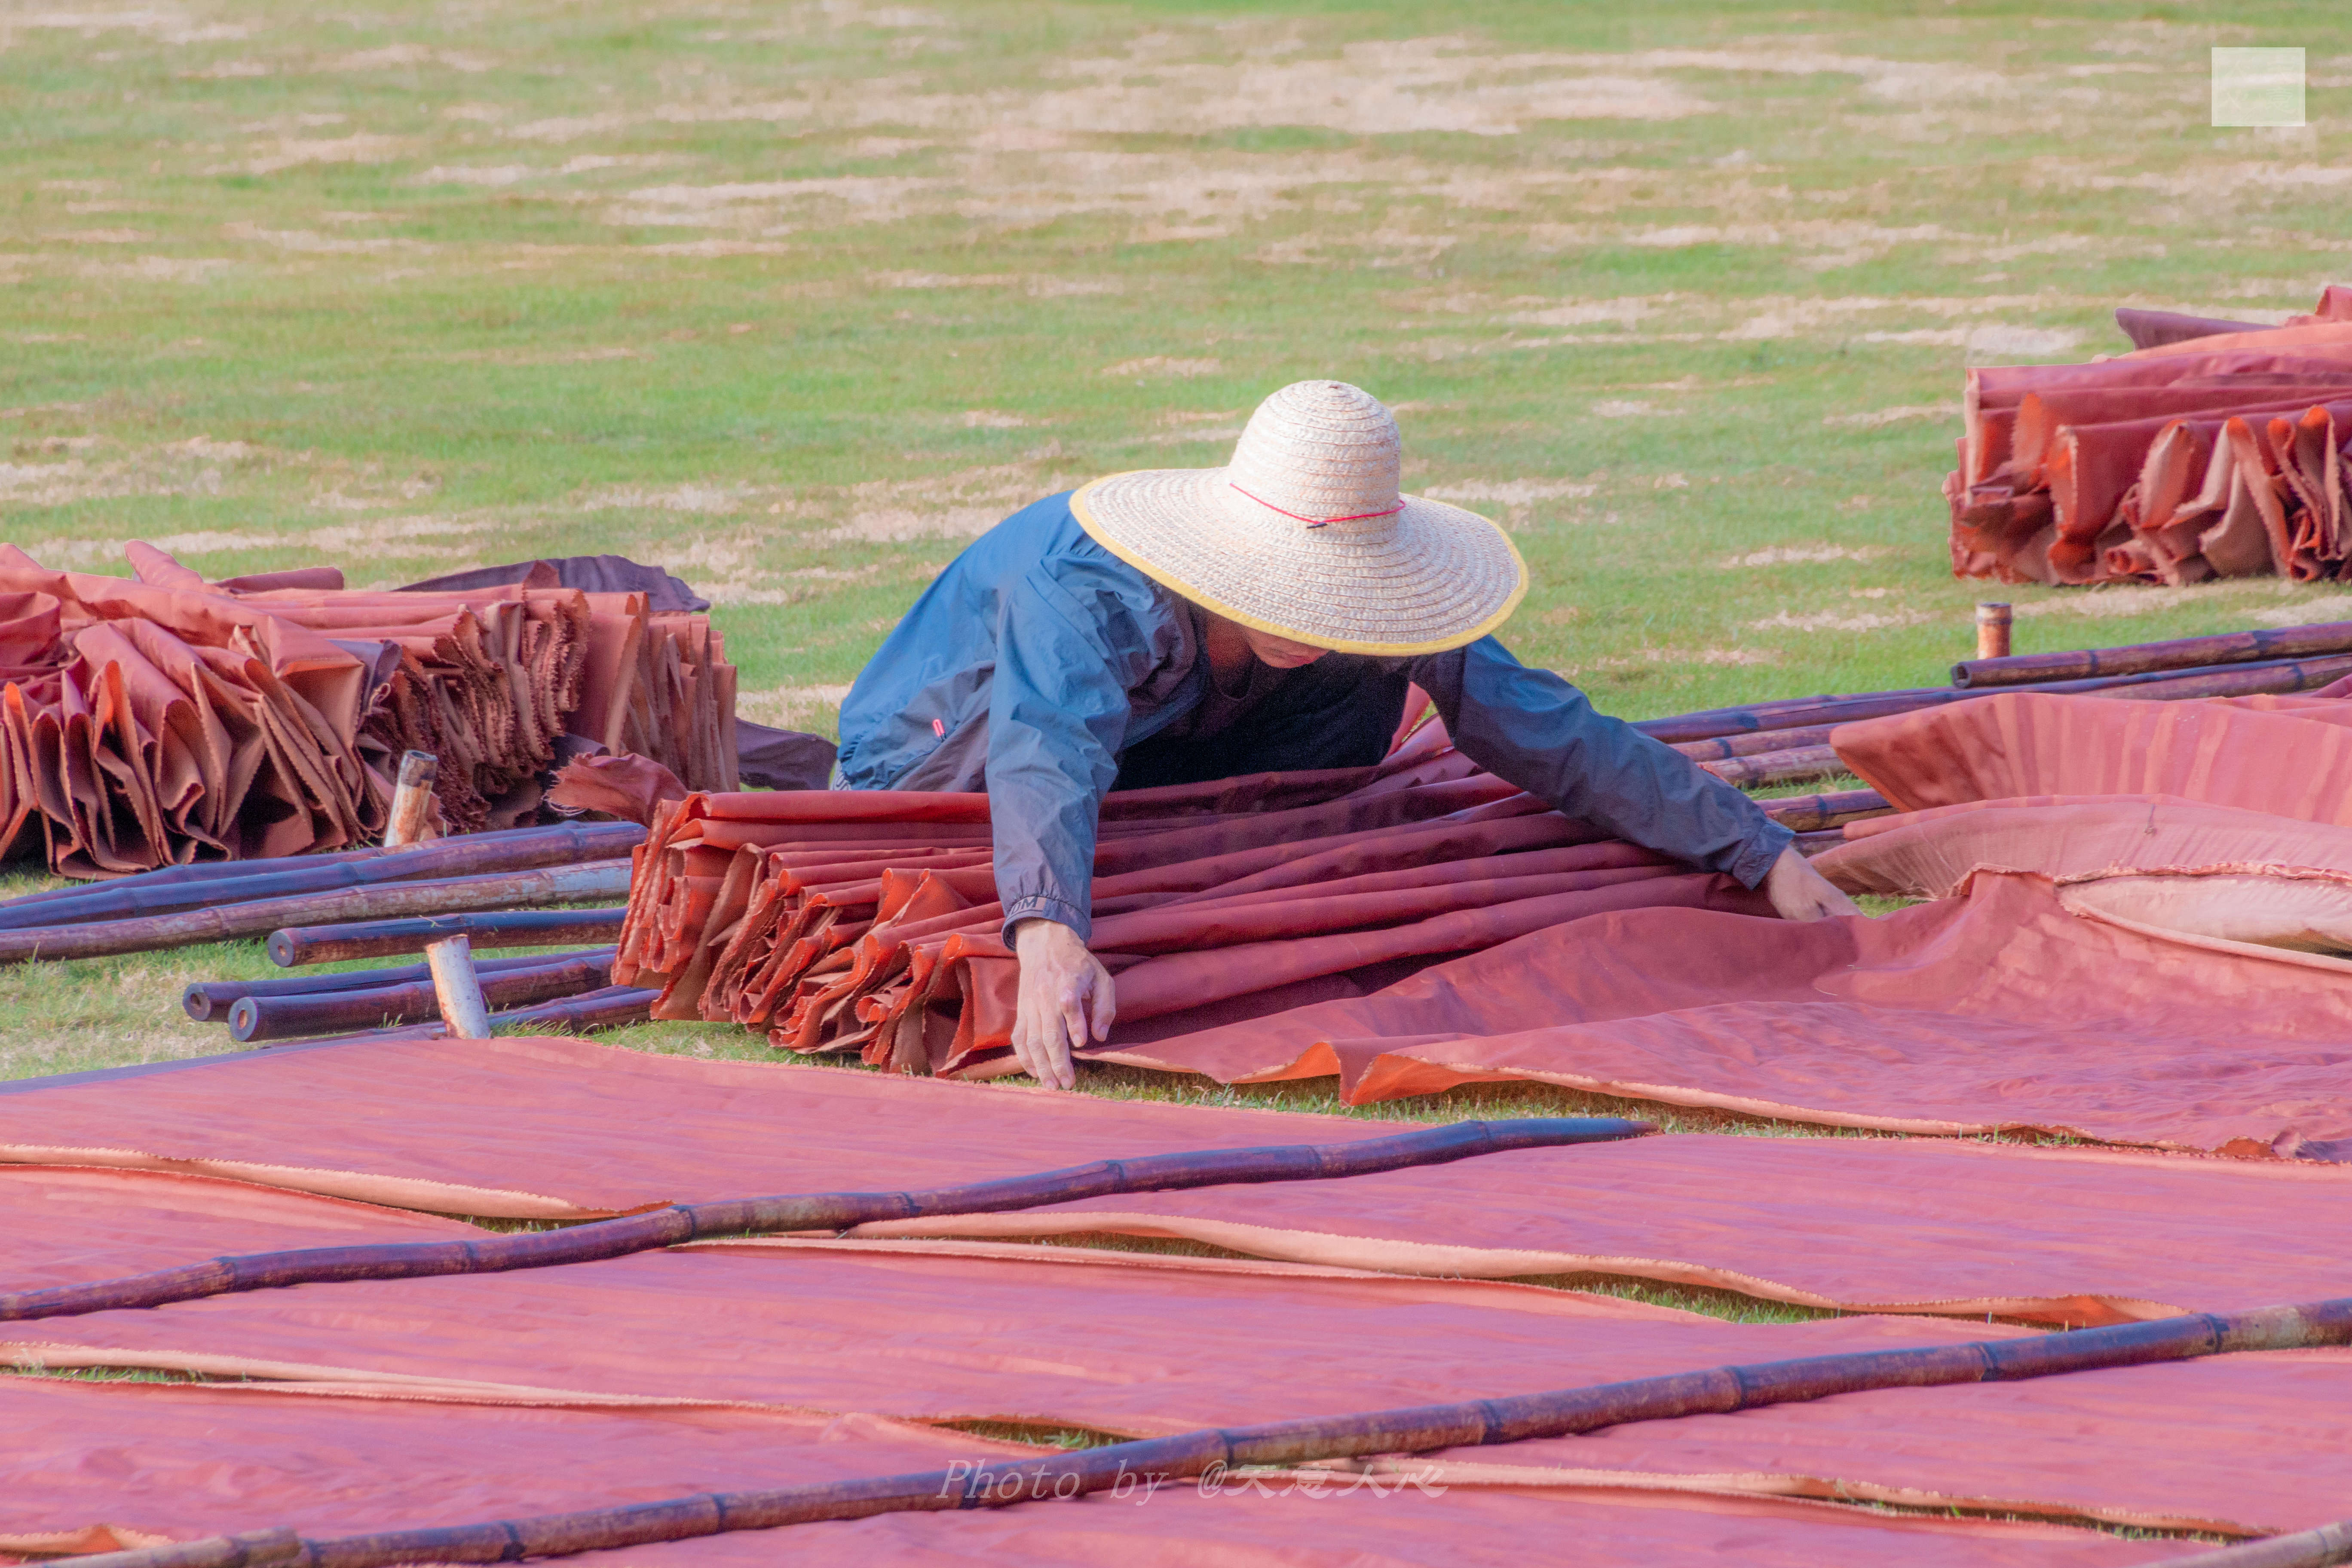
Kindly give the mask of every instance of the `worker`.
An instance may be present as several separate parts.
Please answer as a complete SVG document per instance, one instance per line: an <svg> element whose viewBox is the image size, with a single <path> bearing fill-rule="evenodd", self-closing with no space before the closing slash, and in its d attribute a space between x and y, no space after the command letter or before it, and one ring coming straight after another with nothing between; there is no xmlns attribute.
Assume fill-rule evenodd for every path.
<svg viewBox="0 0 2352 1568"><path fill-rule="evenodd" d="M856 679L842 707L839 787L988 792L1003 932L1020 964L1013 1050L1040 1084L1073 1088L1072 1051L1106 1037L1117 1013L1114 981L1087 946L1098 806L1107 792L1269 772L1375 764L1389 748L1411 686L1429 694L1455 747L1482 767L1610 835L1761 889L1782 918L1805 921L1858 911L1792 848L1792 837L1745 795L1591 703L1559 675L1522 666L1494 636L1526 594L1526 567L1504 531L1470 510L1401 492L1401 438L1389 409L1359 387L1323 380L1284 387L1257 408L1224 468L1118 473L1022 509L977 539L932 583Z"/></svg>

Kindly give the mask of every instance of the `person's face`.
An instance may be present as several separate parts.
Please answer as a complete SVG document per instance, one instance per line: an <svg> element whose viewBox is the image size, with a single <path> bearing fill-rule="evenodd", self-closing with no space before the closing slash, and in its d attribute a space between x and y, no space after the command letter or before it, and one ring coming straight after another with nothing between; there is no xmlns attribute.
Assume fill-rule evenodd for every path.
<svg viewBox="0 0 2352 1568"><path fill-rule="evenodd" d="M1329 650L1243 626L1242 631L1254 657L1260 662L1275 668L1291 668L1311 664L1326 655Z"/></svg>

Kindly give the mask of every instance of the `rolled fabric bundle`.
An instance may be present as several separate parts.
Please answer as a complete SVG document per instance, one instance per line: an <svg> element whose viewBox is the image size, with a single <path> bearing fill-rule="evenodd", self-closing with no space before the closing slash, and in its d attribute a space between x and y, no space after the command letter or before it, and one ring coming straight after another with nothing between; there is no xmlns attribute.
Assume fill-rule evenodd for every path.
<svg viewBox="0 0 2352 1568"><path fill-rule="evenodd" d="M1678 905L1769 915L1769 902L1717 873L1652 875L1631 882L1457 910L1400 924L1150 956L1101 953L1117 977L1120 1019L1129 1022L1390 961L1476 951L1556 924L1617 909ZM937 1073L955 1073L1009 1050L1017 990L1018 962L993 934L956 933L940 941L928 969L919 962L910 972L912 983L878 1025L896 1062L906 1063L920 1044ZM942 1042L941 1026L950 1021L954 1031Z"/></svg>
<svg viewBox="0 0 2352 1568"><path fill-rule="evenodd" d="M1546 813L1476 823L1446 820L1400 829L1376 828L1291 845L1271 845L1097 879L1091 890L1095 912L1103 916L1136 907L1177 907L1200 900L1270 896L1316 883L1328 892L1367 876L1407 870L1412 881L1473 868L1500 875L1510 859L1534 859L1542 846L1585 846L1525 869L1588 870L1616 865L1655 864L1655 858L1627 846L1593 842L1590 826ZM876 925L858 938L855 952L833 957L833 973L816 974L811 967L835 954L849 938L817 940L837 921L825 913L833 896L814 892L802 900L789 926L763 931L748 912L716 968L702 1016L756 1026L775 1023L774 1040L802 1049L846 1048L838 1037L827 1047L812 1029L824 1013L859 1006L859 999L904 969L903 943L955 930L993 931L1003 922L989 868L929 875L903 888L904 898L879 905Z"/></svg>

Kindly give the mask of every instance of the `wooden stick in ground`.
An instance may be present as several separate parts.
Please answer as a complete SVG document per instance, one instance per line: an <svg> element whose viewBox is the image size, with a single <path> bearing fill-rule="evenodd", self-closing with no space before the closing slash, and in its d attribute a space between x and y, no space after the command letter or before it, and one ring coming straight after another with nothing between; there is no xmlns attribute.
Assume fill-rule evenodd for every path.
<svg viewBox="0 0 2352 1568"><path fill-rule="evenodd" d="M439 1015L450 1037L481 1039L491 1037L491 1026L480 981L473 967L469 938L460 934L427 945L425 959L432 974Z"/></svg>
<svg viewBox="0 0 2352 1568"><path fill-rule="evenodd" d="M271 932L266 945L271 960L280 967L422 952L430 942L463 931L476 948L558 945L580 942L610 942L618 936L627 910L617 908L472 913L289 927Z"/></svg>
<svg viewBox="0 0 2352 1568"><path fill-rule="evenodd" d="M1976 606L1977 656L1979 660L2010 658L2011 643L2012 605L2004 602L1979 602Z"/></svg>
<svg viewBox="0 0 2352 1568"><path fill-rule="evenodd" d="M415 847L425 840L434 806L433 787L437 775L437 758L432 753L414 750L404 752L398 772L384 838L386 849L399 849Z"/></svg>
<svg viewBox="0 0 2352 1568"><path fill-rule="evenodd" d="M938 1471L670 1499L600 1510L327 1540L300 1540L271 1532L79 1558L78 1568L222 1568L278 1563L372 1568L415 1563L502 1562L898 1511L941 1511L1047 1501L1256 1468L1290 1468L1322 1461L1575 1436L1633 1423L1742 1411L1876 1389L2005 1382L2240 1352L2340 1346L2352 1342L2352 1298L2225 1314L2190 1314L2062 1334L1832 1354L1638 1378L1611 1384L1461 1403L1322 1416L1126 1442L1019 1461L960 1461ZM2269 1541L2185 1559L2231 1568L2299 1568L2343 1560L2333 1555L2256 1555Z"/></svg>
<svg viewBox="0 0 2352 1568"><path fill-rule="evenodd" d="M921 1192L825 1193L696 1203L546 1232L526 1232L457 1242L396 1243L299 1249L229 1258L121 1279L0 1294L0 1322L152 1306L247 1290L294 1285L524 1269L599 1260L715 1237L811 1230L840 1230L882 1220L1014 1211L1100 1196L1214 1185L1332 1179L1437 1164L1509 1151L1626 1140L1654 1133L1654 1124L1619 1118L1531 1118L1468 1122L1332 1144L1244 1147L1134 1157Z"/></svg>
<svg viewBox="0 0 2352 1568"><path fill-rule="evenodd" d="M2272 660L2305 658L2352 651L2352 621L2247 631L2115 647L2012 656L1994 660L1984 658L1954 665L1953 686L1971 689Z"/></svg>
<svg viewBox="0 0 2352 1568"><path fill-rule="evenodd" d="M468 937L459 934L427 943L425 954L441 1018L449 1036L465 1038L490 1037L488 1007L473 964ZM421 842L432 806L431 787L437 772L437 759L431 753L413 750L404 753L386 833L386 847L404 849ZM250 1031L236 1035L240 1039L251 1038Z"/></svg>
<svg viewBox="0 0 2352 1568"><path fill-rule="evenodd" d="M289 924L455 913L579 901L626 894L630 868L626 860L609 860L508 874L392 883L312 895L266 900L149 918L0 931L0 964L137 952L265 935Z"/></svg>

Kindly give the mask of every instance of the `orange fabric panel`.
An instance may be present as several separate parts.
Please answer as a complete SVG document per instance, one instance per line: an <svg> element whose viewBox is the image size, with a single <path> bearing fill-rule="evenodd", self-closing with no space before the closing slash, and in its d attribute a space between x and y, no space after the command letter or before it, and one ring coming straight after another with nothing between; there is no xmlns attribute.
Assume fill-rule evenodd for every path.
<svg viewBox="0 0 2352 1568"><path fill-rule="evenodd" d="M1543 1288L1041 1248L746 1241L541 1271L312 1287L20 1325L7 1335L39 1354L229 1373L248 1365L320 1385L418 1376L544 1405L591 1396L760 1403L819 1415L855 1412L924 1421L1004 1421L1135 1436L1582 1385L1728 1364L2031 1334L1982 1322L1863 1317L1795 1324L1742 1324ZM1524 1481L1637 1481L1734 1493L1788 1493L2071 1513L2136 1524L2251 1531L2309 1528L2340 1513L2343 1441L2352 1428L2352 1351L2232 1357L2018 1383L1870 1391L1809 1405L1629 1426L1578 1437L1454 1451L1438 1462ZM2178 1441L2177 1412L2197 1411L2199 1442ZM940 1303L952 1302L952 1332L941 1332Z"/></svg>
<svg viewBox="0 0 2352 1568"><path fill-rule="evenodd" d="M2159 795L2323 823L2352 824L2352 733L2342 723L2310 721L2301 706L2265 710L2209 700L2155 703L2009 690L1977 700L1840 726L1831 739L1840 756L1854 773L1905 812L1977 800L2046 795Z"/></svg>
<svg viewBox="0 0 2352 1568"><path fill-rule="evenodd" d="M2336 1166L1916 1141L1680 1136L1571 1150L1520 1152L1454 1166L1354 1179L1118 1197L1021 1214L920 1222L921 1235L1027 1236L1103 1229L1181 1235L1261 1256L1426 1273L1498 1277L1586 1271L1704 1284L1810 1305L2103 1321L2341 1294L2342 1269L2309 1237L2352 1229L2352 1174ZM1126 1101L808 1067L653 1057L569 1038L388 1041L267 1053L0 1094L0 1160L173 1166L447 1213L570 1218L655 1204L773 1193L947 1185L1127 1154L1380 1136L1391 1124L1269 1110ZM516 1127L531 1127L529 1157L516 1155Z"/></svg>
<svg viewBox="0 0 2352 1568"><path fill-rule="evenodd" d="M1013 1446L864 1417L831 1421L779 1412L711 1409L548 1410L386 1397L341 1399L252 1388L87 1384L0 1378L0 1420L16 1438L0 1457L0 1546L110 1525L81 1550L286 1525L317 1535L473 1522L688 1495L945 1468L952 1461L1013 1458ZM1139 1500L1108 1498L745 1531L606 1552L583 1561L698 1568L725 1564L1017 1562L1167 1565L1352 1563L1523 1565L1533 1543L1572 1538L1580 1563L1648 1568L1663 1560L1733 1559L1762 1568L2119 1568L2179 1554L2177 1542L2133 1542L2061 1526L1891 1518L1801 1501L1458 1487L1434 1498L1412 1489L1329 1497L1207 1496L1190 1484Z"/></svg>

